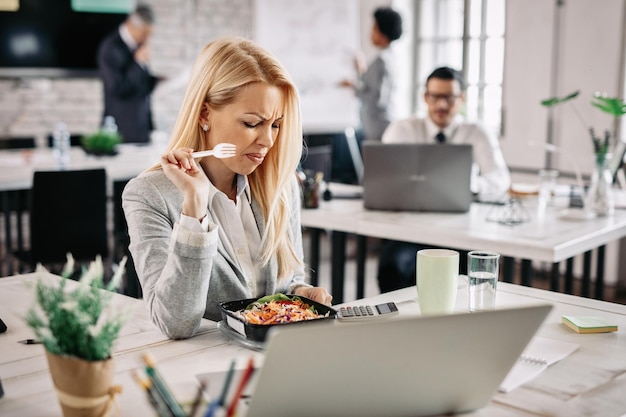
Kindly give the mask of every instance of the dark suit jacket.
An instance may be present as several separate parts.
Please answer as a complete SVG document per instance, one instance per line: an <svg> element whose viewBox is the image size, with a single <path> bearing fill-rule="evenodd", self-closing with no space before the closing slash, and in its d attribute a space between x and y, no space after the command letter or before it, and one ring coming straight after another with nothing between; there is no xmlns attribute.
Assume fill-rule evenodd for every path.
<svg viewBox="0 0 626 417"><path fill-rule="evenodd" d="M150 138L150 133L153 129L153 125L150 100L150 95L157 83L157 78L136 62L133 57L133 53L123 41L117 29L116 31L103 40L98 52L98 64L104 88L104 116L110 115L115 118L119 132L122 136L124 142L148 142Z"/></svg>

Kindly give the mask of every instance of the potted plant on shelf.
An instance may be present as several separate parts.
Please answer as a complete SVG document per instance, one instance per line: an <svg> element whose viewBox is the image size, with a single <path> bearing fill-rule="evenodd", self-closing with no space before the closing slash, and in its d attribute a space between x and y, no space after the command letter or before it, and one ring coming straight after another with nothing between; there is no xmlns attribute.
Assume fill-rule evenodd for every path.
<svg viewBox="0 0 626 417"><path fill-rule="evenodd" d="M597 215L602 216L611 215L614 209L614 205L612 192L613 174L609 168L609 163L615 145L611 139L611 135L609 130L605 130L603 137L598 136L593 127L588 127L592 142L595 162L595 167L585 201L585 208ZM615 97L609 97L605 94L595 93L591 102L591 105L612 116L618 118L626 114L626 103L623 99ZM579 90L562 97L554 97L541 101L541 104L546 107L551 107L571 100L579 96ZM580 114L576 112L578 117L585 126L587 126ZM624 155L617 155L619 159Z"/></svg>
<svg viewBox="0 0 626 417"><path fill-rule="evenodd" d="M121 141L121 137L119 133L115 132L107 132L102 130L90 135L83 136L81 139L81 144L87 153L98 156L112 156L117 154L116 147Z"/></svg>
<svg viewBox="0 0 626 417"><path fill-rule="evenodd" d="M126 260L122 260L118 269L108 285L103 284L103 267L101 258L97 257L83 273L77 285L71 288L67 285L74 268L73 257L68 253L68 260L62 273L63 279L57 284L48 284L39 279L35 287L36 299L35 304L27 313L25 321L34 332L36 340L42 343L45 349L50 372L64 417L74 417L107 416L114 409L115 395L121 392L121 388L112 384L114 372L114 361L110 351L129 312L113 312L110 303L115 289L119 286ZM46 272L44 268L38 265L37 272Z"/></svg>
<svg viewBox="0 0 626 417"><path fill-rule="evenodd" d="M113 116L107 115L104 119L102 126L97 132L90 135L83 136L81 139L81 143L84 149L88 154L92 154L97 156L110 155L117 155L116 146L122 142L122 136L119 134L117 125Z"/></svg>

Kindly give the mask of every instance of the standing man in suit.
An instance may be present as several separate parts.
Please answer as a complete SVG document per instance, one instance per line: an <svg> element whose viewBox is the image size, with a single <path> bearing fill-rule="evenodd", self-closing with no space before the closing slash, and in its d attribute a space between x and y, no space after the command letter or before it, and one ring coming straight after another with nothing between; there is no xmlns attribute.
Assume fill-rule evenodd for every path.
<svg viewBox="0 0 626 417"><path fill-rule="evenodd" d="M436 69L427 77L426 90L423 97L427 107L426 117L413 116L407 119L397 121L389 125L382 137L383 143L432 143L471 144L473 148L473 164L471 178L471 191L482 200L496 200L506 193L510 185L510 174L501 151L498 140L479 124L464 120L457 112L462 108L465 95L465 82L460 72L448 67L441 67ZM426 247L417 244L387 240L381 243L378 270L378 280L381 293L415 284L416 252ZM465 253L461 251L461 273L465 271Z"/></svg>
<svg viewBox="0 0 626 417"><path fill-rule="evenodd" d="M146 5L139 4L118 29L103 40L98 52L98 64L104 88L104 111L103 116L113 116L124 142L145 143L150 142L150 134L153 129L150 96L159 79L151 74L148 67L149 55L149 48L147 42L152 32L152 26L154 22L154 15L152 9Z"/></svg>

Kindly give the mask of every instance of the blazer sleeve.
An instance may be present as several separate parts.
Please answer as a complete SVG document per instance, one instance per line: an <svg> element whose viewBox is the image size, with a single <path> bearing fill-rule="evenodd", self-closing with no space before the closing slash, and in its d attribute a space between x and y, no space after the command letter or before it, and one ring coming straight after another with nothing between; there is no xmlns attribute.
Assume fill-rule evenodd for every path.
<svg viewBox="0 0 626 417"><path fill-rule="evenodd" d="M303 249L301 215L301 210L300 187L295 175L294 176L292 184L291 225L290 231L292 243L297 256L301 260L301 265L296 268L292 276L289 280L285 280L285 285L281 285L277 292L293 292L294 289L301 286L311 286L305 282L304 256Z"/></svg>
<svg viewBox="0 0 626 417"><path fill-rule="evenodd" d="M376 108L376 107L385 108L388 103L386 103L387 97L385 93L386 89L385 81L386 75L386 70L385 65L381 58L378 58L372 62L365 73L361 77L359 82L355 90L356 96L369 106Z"/></svg>
<svg viewBox="0 0 626 417"><path fill-rule="evenodd" d="M123 206L128 225L130 240L129 248L132 255L152 321L169 337L175 339L191 337L196 333L205 312L211 272L218 245L218 235L217 226L209 227L209 232L193 233L172 220L180 217L180 209L171 206L172 195L164 195L159 187L139 176L128 183L123 194Z"/></svg>

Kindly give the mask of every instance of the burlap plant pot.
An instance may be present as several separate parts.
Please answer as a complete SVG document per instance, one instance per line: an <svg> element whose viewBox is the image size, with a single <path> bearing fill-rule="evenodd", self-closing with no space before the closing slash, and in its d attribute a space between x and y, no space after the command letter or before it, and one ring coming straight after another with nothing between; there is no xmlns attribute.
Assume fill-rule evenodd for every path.
<svg viewBox="0 0 626 417"><path fill-rule="evenodd" d="M64 417L99 417L114 416L120 413L114 396L121 392L121 387L112 385L114 370L114 362L112 358L102 361L88 361L72 357L55 355L46 351L47 359L51 376L57 393Z"/></svg>

